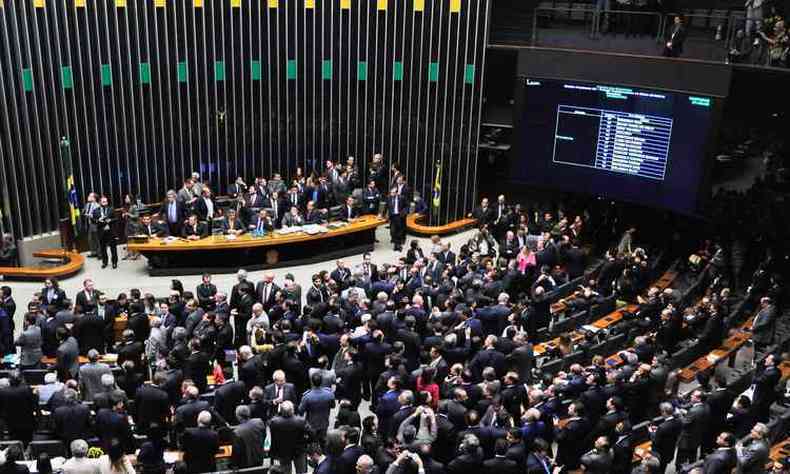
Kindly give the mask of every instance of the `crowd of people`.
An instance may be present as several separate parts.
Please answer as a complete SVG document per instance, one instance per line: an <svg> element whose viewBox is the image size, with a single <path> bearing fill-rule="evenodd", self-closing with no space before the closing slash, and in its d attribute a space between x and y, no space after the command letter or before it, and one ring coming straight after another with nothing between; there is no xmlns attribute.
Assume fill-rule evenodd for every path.
<svg viewBox="0 0 790 474"><path fill-rule="evenodd" d="M174 468L191 473L217 471L216 454L221 446L230 445L230 465L237 469L264 465L268 458L271 472L362 473L568 472L577 469L599 473L664 472L670 466L718 474L738 466L744 472L762 472L768 461L770 409L777 400L783 358L774 335L783 310L781 285L765 268L756 273L744 298L758 305L752 335L761 353L749 397L728 388L727 376L701 377L699 387L679 395L671 389L671 355L687 345L715 348L725 336L736 297L726 286L715 249L698 253L705 279L704 299L692 305L684 301L682 289L653 289L657 258L638 246L638 230L629 228L600 260L590 254L588 229L594 216L557 209L529 213L500 195L494 205L485 199L471 213L480 226L458 250L436 236L427 248L415 240L395 263L374 262L368 253L355 267L342 260L300 285L291 274L267 273L256 283L241 269L232 288L218 289L207 273L193 291L174 280L169 295L146 294L142 284L112 298L86 278L81 292L68 296L52 278L25 307L19 332L13 327L16 307L10 286L1 287L0 338L3 354L19 353L18 369L0 381L0 414L10 438L27 445L46 422L52 435L70 448L64 472L166 472L166 451L179 448L184 455ZM639 306L614 327L595 332L577 325L559 333L557 343L547 342L564 318L551 309L561 299L567 314L590 311L608 301L622 300ZM617 364L611 364L591 349L617 334L624 334ZM54 357L54 369L35 390L25 382L24 373L42 368L42 357ZM638 426L646 424L653 447L634 463ZM774 472L787 472L787 464L780 460ZM18 459L13 449L5 458Z"/></svg>

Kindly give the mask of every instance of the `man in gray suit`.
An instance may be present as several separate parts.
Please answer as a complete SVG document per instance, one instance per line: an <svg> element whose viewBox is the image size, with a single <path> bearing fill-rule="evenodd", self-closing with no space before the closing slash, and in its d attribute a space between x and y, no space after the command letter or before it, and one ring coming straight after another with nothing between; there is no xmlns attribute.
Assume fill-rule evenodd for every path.
<svg viewBox="0 0 790 474"><path fill-rule="evenodd" d="M93 401L94 395L104 391L102 384L102 376L106 374L111 374L111 368L106 364L99 362L99 351L92 349L87 353L88 363L79 368L79 375L80 391L84 401Z"/></svg>
<svg viewBox="0 0 790 474"><path fill-rule="evenodd" d="M24 322L24 328L22 332L16 339L14 344L21 347L20 362L20 370L40 368L40 362L43 355L42 348L42 337L40 327L36 324L37 320L37 313L30 312L25 315Z"/></svg>
<svg viewBox="0 0 790 474"><path fill-rule="evenodd" d="M777 310L770 297L763 297L760 301L760 310L753 321L752 328L752 338L757 349L760 350L771 344L774 337L776 316Z"/></svg>
<svg viewBox="0 0 790 474"><path fill-rule="evenodd" d="M765 467L769 460L770 447L767 440L769 431L766 425L762 423L758 423L752 428L749 439L742 446L738 448L739 474L753 474L765 472Z"/></svg>
<svg viewBox="0 0 790 474"><path fill-rule="evenodd" d="M63 380L73 379L77 377L79 372L79 348L77 340L73 337L65 327L58 327L56 331L56 336L59 343L56 353L56 369L60 379Z"/></svg>
<svg viewBox="0 0 790 474"><path fill-rule="evenodd" d="M244 405L236 406L235 414L240 424L233 429L232 466L237 469L252 467L262 466L265 455L263 447L266 436L266 425L260 418L251 418L250 410L248 406Z"/></svg>

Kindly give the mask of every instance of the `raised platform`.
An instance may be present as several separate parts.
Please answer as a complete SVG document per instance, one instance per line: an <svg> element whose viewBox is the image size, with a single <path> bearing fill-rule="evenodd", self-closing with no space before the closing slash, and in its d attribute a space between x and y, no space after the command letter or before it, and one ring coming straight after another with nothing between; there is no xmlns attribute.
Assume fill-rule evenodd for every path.
<svg viewBox="0 0 790 474"><path fill-rule="evenodd" d="M301 232L285 235L269 234L261 238L245 234L233 240L227 240L225 236L209 237L194 241L179 239L169 242L162 239L151 239L144 243L129 243L129 250L139 252L147 258L149 275L164 276L198 274L208 271L215 273L232 273L241 268L251 271L319 262L373 250L376 228L387 222L375 216L363 216L343 227L332 229L325 233L310 235Z"/></svg>
<svg viewBox="0 0 790 474"><path fill-rule="evenodd" d="M406 224L407 229L411 234L421 236L444 235L450 234L462 231L474 225L477 221L472 218L466 218L451 222L441 226L428 226L420 223L425 217L423 214L411 214L407 217Z"/></svg>
<svg viewBox="0 0 790 474"><path fill-rule="evenodd" d="M84 265L85 261L85 257L78 253L69 251L62 249L51 249L33 252L33 256L38 258L49 259L61 259L63 264L54 266L44 266L0 267L0 275L8 279L19 279L42 280L49 278L62 278L70 276L80 271Z"/></svg>

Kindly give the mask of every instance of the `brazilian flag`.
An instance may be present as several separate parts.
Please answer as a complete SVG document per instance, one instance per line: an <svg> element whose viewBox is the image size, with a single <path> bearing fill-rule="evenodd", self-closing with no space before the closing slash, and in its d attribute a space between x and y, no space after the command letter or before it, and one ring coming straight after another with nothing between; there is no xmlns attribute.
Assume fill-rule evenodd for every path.
<svg viewBox="0 0 790 474"><path fill-rule="evenodd" d="M435 209L439 208L441 201L441 162L437 159L436 164L435 181L433 191L433 197L432 202Z"/></svg>
<svg viewBox="0 0 790 474"><path fill-rule="evenodd" d="M60 144L60 148L63 161L64 175L66 176L65 187L68 206L69 217L73 230L75 236L79 233L78 221L80 216L80 206L73 173L73 169L70 152L70 142L66 137L62 137Z"/></svg>

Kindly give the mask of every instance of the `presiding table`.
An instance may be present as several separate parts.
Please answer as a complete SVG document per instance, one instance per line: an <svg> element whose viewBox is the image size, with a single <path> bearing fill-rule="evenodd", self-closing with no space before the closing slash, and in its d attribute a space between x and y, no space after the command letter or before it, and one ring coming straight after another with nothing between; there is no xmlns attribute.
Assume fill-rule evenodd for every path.
<svg viewBox="0 0 790 474"><path fill-rule="evenodd" d="M180 238L149 238L141 242L130 239L129 250L141 253L148 259L148 273L155 276L205 273L208 269L216 273L232 273L241 268L257 270L282 266L307 264L374 250L375 229L388 221L373 215L366 215L345 223L332 223L322 226L321 233L309 233L302 231L287 233L277 230L260 237L246 233L234 239L224 235L215 235L192 241Z"/></svg>

